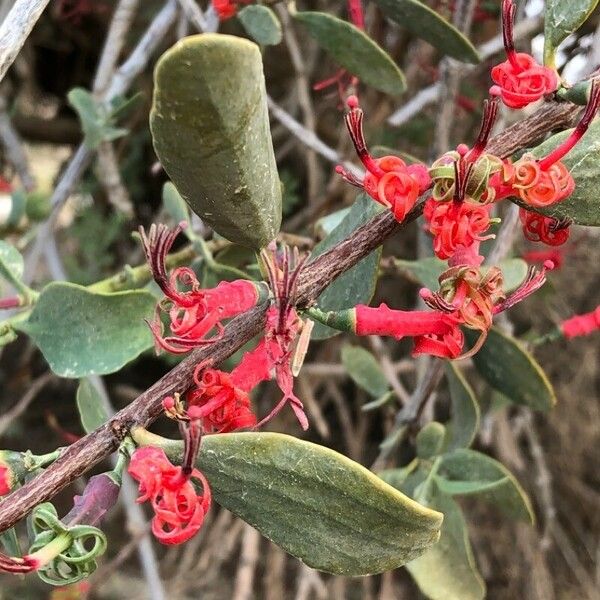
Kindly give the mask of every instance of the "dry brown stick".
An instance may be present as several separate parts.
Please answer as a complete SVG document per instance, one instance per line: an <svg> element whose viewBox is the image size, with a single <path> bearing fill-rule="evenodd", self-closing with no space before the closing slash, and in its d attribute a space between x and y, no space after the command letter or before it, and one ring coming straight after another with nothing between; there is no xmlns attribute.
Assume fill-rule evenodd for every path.
<svg viewBox="0 0 600 600"><path fill-rule="evenodd" d="M0 531L6 530L27 515L38 504L50 499L71 482L116 450L120 442L133 426L148 426L162 413L162 399L166 396L186 389L197 363L208 358L216 365L228 357L260 331L263 326L266 306L262 305L231 321L222 339L193 353L104 425L67 448L60 458L40 475L11 494L10 500L0 504ZM423 204L419 203L402 224L398 223L391 212L381 213L357 230L348 238L310 263L302 274L299 283L298 305L302 306L314 301L327 285L366 256L393 234L421 215ZM489 143L489 152L505 157L533 141L532 135L538 138L546 132L568 124L574 116L574 106L569 103L549 103L523 122L511 127Z"/></svg>
<svg viewBox="0 0 600 600"><path fill-rule="evenodd" d="M245 524L243 533L241 554L240 556L232 600L251 600L254 596L254 583L256 570L259 557L259 552L261 537L259 532L250 525Z"/></svg>

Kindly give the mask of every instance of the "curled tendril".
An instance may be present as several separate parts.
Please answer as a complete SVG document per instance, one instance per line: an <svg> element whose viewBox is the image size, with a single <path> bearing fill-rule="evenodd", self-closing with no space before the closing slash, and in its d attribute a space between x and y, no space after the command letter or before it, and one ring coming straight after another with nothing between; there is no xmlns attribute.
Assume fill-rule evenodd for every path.
<svg viewBox="0 0 600 600"><path fill-rule="evenodd" d="M29 552L31 554L42 549L52 543L58 541L61 536L67 539L68 547L38 570L39 577L45 582L51 585L67 585L76 583L86 578L97 569L96 559L106 551L107 541L103 532L97 528L89 525L79 525L67 526L59 520L55 507L49 503L44 503L35 509L31 521L34 539Z"/></svg>

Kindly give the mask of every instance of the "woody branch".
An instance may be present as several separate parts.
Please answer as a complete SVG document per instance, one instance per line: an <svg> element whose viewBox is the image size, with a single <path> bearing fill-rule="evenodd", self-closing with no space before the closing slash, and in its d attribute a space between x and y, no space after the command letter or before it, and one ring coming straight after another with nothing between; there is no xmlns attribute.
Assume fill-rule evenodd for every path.
<svg viewBox="0 0 600 600"><path fill-rule="evenodd" d="M208 359L216 366L235 352L263 328L266 305L262 305L232 320L226 328L223 338L211 345L199 348L101 427L69 446L58 459L40 475L15 491L0 504L0 531L6 530L23 518L37 505L52 498L61 490L116 450L120 442L133 427L147 427L163 412L162 401L164 397L186 389L197 364ZM398 223L391 212L382 213L358 229L343 242L309 263L301 275L299 283L298 305L302 307L312 303L330 283L365 257L392 235L419 217L423 206L421 201L407 216L403 223ZM488 152L506 158L519 149L530 145L552 130L567 127L577 115L577 107L569 103L548 102L530 117L512 126L489 142Z"/></svg>

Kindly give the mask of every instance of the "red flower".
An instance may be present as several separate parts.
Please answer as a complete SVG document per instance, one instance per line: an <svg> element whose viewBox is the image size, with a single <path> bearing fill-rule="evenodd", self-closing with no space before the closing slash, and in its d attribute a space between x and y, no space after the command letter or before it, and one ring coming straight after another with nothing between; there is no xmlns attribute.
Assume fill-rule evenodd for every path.
<svg viewBox="0 0 600 600"><path fill-rule="evenodd" d="M500 95L503 101L508 107L518 109L538 100L546 94L554 92L558 85L558 77L553 69L539 65L532 56L526 53L515 53L513 38L513 26L516 7L512 0L503 0L502 6L504 43L508 60L494 67L491 72L491 76L496 85L489 90L492 95Z"/></svg>
<svg viewBox="0 0 600 600"><path fill-rule="evenodd" d="M187 409L191 418L200 419L204 433L225 433L245 428L254 427L257 421L252 410L248 390L234 383L234 375L216 369L204 368L204 364L199 364L196 369L194 375L195 387L186 393Z"/></svg>
<svg viewBox="0 0 600 600"><path fill-rule="evenodd" d="M10 183L1 176L0 177L0 194L5 194L10 195L12 192L12 187Z"/></svg>
<svg viewBox="0 0 600 600"><path fill-rule="evenodd" d="M443 260L450 259L460 248L468 248L478 242L491 239L492 235L482 235L489 229L490 220L488 207L466 201L462 202L449 201L440 203L431 197L425 202L424 217L428 225L428 230L434 237L433 249L437 257Z"/></svg>
<svg viewBox="0 0 600 600"><path fill-rule="evenodd" d="M11 491L12 487L12 473L9 467L5 465L0 465L0 496L6 495Z"/></svg>
<svg viewBox="0 0 600 600"><path fill-rule="evenodd" d="M238 4L248 4L253 0L212 0L212 4L215 11L221 21L226 20L236 15L238 8Z"/></svg>
<svg viewBox="0 0 600 600"><path fill-rule="evenodd" d="M526 262L543 264L549 261L553 263L555 270L560 269L564 261L564 254L561 249L553 248L552 249L548 249L536 251L529 251L523 254L523 258Z"/></svg>
<svg viewBox="0 0 600 600"><path fill-rule="evenodd" d="M542 242L551 246L559 246L565 243L569 239L570 231L570 220L559 220L555 218L546 216L521 208L519 212L524 234L527 239L533 242Z"/></svg>
<svg viewBox="0 0 600 600"><path fill-rule="evenodd" d="M593 311L583 315L578 315L566 320L561 324L560 328L565 338L570 339L576 337L588 335L600 329L600 305Z"/></svg>
<svg viewBox="0 0 600 600"><path fill-rule="evenodd" d="M345 118L346 124L359 157L368 171L362 182L341 166L336 167L336 171L347 181L353 185L363 188L375 200L392 211L395 217L399 222L403 221L407 214L413 207L421 192L428 188L431 182L427 169L424 165L413 165L407 166L403 160L394 156L388 156L378 159L372 157L367 148L362 126L363 118L363 111L359 106L357 96L351 96L347 101L350 109Z"/></svg>
<svg viewBox="0 0 600 600"><path fill-rule="evenodd" d="M186 353L195 347L213 342L221 336L223 328L222 320L233 317L248 310L261 301L265 288L259 288L252 282L245 280L222 282L214 289L202 289L194 272L186 267L178 267L167 277L165 261L168 253L175 239L182 229L180 225L172 231L162 225L151 225L148 236L142 227L140 233L144 250L154 278L166 297L157 307L156 318L150 325L157 347L176 354ZM171 335L163 338L160 312L169 314ZM216 334L208 339L210 333L216 330Z"/></svg>
<svg viewBox="0 0 600 600"><path fill-rule="evenodd" d="M188 478L184 475L181 468L171 464L162 449L154 447L144 447L136 450L132 456L128 471L139 484L140 496L138 502L150 501L155 514L152 520L152 531L159 541L168 545L183 543L195 535L201 527L211 504L210 488L203 474L194 468ZM202 493L197 493L198 486Z"/></svg>

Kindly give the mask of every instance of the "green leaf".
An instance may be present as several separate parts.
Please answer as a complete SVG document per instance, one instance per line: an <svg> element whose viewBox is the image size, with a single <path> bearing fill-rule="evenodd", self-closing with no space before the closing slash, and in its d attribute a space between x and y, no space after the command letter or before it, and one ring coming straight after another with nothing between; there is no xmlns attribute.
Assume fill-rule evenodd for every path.
<svg viewBox="0 0 600 600"><path fill-rule="evenodd" d="M444 19L436 12L419 0L375 0L386 16L397 24L408 29L417 36L425 40L444 53L456 59L469 63L479 63L481 59L476 49L468 39L450 23Z"/></svg>
<svg viewBox="0 0 600 600"><path fill-rule="evenodd" d="M351 209L351 207L346 207L346 208L336 211L317 220L315 224L315 231L320 236L325 236L330 234L343 220L347 216Z"/></svg>
<svg viewBox="0 0 600 600"><path fill-rule="evenodd" d="M256 528L266 537L313 568L340 575L357 576L378 573L394 569L419 556L438 539L442 515L420 505L397 491L361 465L330 449L278 433L263 432L259 433L240 433L206 436L202 442L198 465L209 481L215 501ZM181 462L182 444L143 432L144 444L161 445L174 461Z"/></svg>
<svg viewBox="0 0 600 600"><path fill-rule="evenodd" d="M419 459L414 459L411 463L401 468L387 469L377 472L377 475L387 483L393 487L400 489L409 476L415 471L419 464Z"/></svg>
<svg viewBox="0 0 600 600"><path fill-rule="evenodd" d="M0 533L0 545L4 550L5 554L12 556L20 556L22 553L19 541L15 527L13 527Z"/></svg>
<svg viewBox="0 0 600 600"><path fill-rule="evenodd" d="M24 263L22 255L11 245L4 241L0 240L0 276L13 285L21 281L24 269Z"/></svg>
<svg viewBox="0 0 600 600"><path fill-rule="evenodd" d="M94 374L105 374L115 372L152 346L152 336L144 320L152 318L156 298L150 293L142 290L128 291L109 294L92 292L81 286L69 283L55 282L45 287L28 320L15 326L30 336L38 346L54 372L61 377L79 378Z"/></svg>
<svg viewBox="0 0 600 600"><path fill-rule="evenodd" d="M162 198L163 206L168 215L173 219L176 224L182 222L189 223L190 219L189 207L183 199L172 182L166 182L163 187L162 194Z"/></svg>
<svg viewBox="0 0 600 600"><path fill-rule="evenodd" d="M466 482L497 482L494 486L486 491L481 491L477 494L484 500L494 505L503 513L511 518L534 522L535 518L529 498L516 479L501 463L481 453L468 449L457 449L450 453L443 455L439 470L438 475L449 481ZM504 483L498 481L506 479Z"/></svg>
<svg viewBox="0 0 600 600"><path fill-rule="evenodd" d="M554 67L555 62L554 57L557 48L569 35L577 30L586 21L598 4L598 0L546 0L545 23L545 30L544 61L547 66Z"/></svg>
<svg viewBox="0 0 600 600"><path fill-rule="evenodd" d="M282 30L280 22L273 11L266 6L258 5L250 5L239 11L237 15L247 33L258 43L262 45L276 45L280 43L282 39Z"/></svg>
<svg viewBox="0 0 600 600"><path fill-rule="evenodd" d="M121 128L116 128L112 126L112 117L105 108L101 106L91 93L82 88L74 88L68 94L68 101L77 113L81 123L84 134L84 144L90 149L95 149L104 141L111 141L127 134L129 130Z"/></svg>
<svg viewBox="0 0 600 600"><path fill-rule="evenodd" d="M263 68L259 47L250 41L234 36L215 34L202 34L184 38L161 57L155 70L155 87L150 122L155 150L166 171L181 195L194 211L221 235L234 242L255 249L262 248L277 236L281 221L281 190L270 133Z"/></svg>
<svg viewBox="0 0 600 600"><path fill-rule="evenodd" d="M483 346L473 359L476 368L483 378L495 389L507 396L513 403L530 407L536 410L549 411L556 403L556 397L552 386L542 369L532 355L528 352L513 338L503 333L496 328L492 328L489 332L487 339ZM471 330L465 330L465 334L470 343L473 343L479 334Z"/></svg>
<svg viewBox="0 0 600 600"><path fill-rule="evenodd" d="M406 83L403 73L388 54L362 31L353 25L326 13L305 11L293 13L293 17L307 28L308 32L318 43L339 65L358 78L365 84L383 92L393 95L399 95L405 91Z"/></svg>
<svg viewBox="0 0 600 600"><path fill-rule="evenodd" d="M447 262L434 257L430 257L413 261L399 259L395 259L395 264L399 269L403 271L426 287L434 291L439 288L439 283L438 279L441 274L449 268ZM504 291L508 293L516 289L526 277L528 266L524 260L517 258L501 261L499 265L502 271L504 278ZM481 267L481 273L486 273L489 267L485 265Z"/></svg>
<svg viewBox="0 0 600 600"><path fill-rule="evenodd" d="M357 385L366 391L374 398L379 398L385 394L389 390L389 385L379 363L372 353L361 347L347 344L342 347L341 356L342 362L350 376Z"/></svg>
<svg viewBox="0 0 600 600"><path fill-rule="evenodd" d="M600 196L598 192L600 184L600 165L598 161L600 154L600 120L596 120L578 144L567 155L562 161L570 171L576 184L573 194L565 200L546 209L542 210L534 209L538 212L558 218L571 218L575 224L591 226L600 226ZM547 155L564 141L573 130L567 130L551 137L533 150L533 154L539 158ZM513 199L518 203L523 206L519 199ZM535 210L531 207L527 206L531 210Z"/></svg>
<svg viewBox="0 0 600 600"><path fill-rule="evenodd" d="M418 457L424 459L430 459L436 456L441 452L446 434L446 430L443 424L433 421L423 427L416 436L416 452Z"/></svg>
<svg viewBox="0 0 600 600"><path fill-rule="evenodd" d="M453 496L458 495L471 495L489 491L508 482L508 478L504 477L493 481L449 481L443 477L436 476L435 478L436 484L443 493Z"/></svg>
<svg viewBox="0 0 600 600"><path fill-rule="evenodd" d="M80 380L76 396L77 405L82 426L86 433L90 433L105 423L110 418L107 413L99 391L87 378Z"/></svg>
<svg viewBox="0 0 600 600"><path fill-rule="evenodd" d="M448 361L445 366L451 400L451 419L446 428L447 432L444 449L449 450L462 447L468 447L473 443L479 427L480 415L479 405L472 389L457 366L453 363Z"/></svg>
<svg viewBox="0 0 600 600"><path fill-rule="evenodd" d="M378 273L378 267L382 249L379 247L353 267L335 280L327 287L318 299L319 308L324 311L341 310L351 308L358 304L368 304L375 293ZM349 213L330 235L318 244L313 250L312 254L313 258L334 247L361 226L383 210L380 206L365 194L361 194L354 203ZM339 334L340 332L316 322L312 332L312 339L325 339Z"/></svg>
<svg viewBox="0 0 600 600"><path fill-rule="evenodd" d="M466 524L460 506L447 495L438 492L432 497L431 507L444 513L444 521L442 525L440 541L420 557L408 564L407 568L423 594L431 600L483 600L486 592L484 581L478 571L469 540Z"/></svg>

